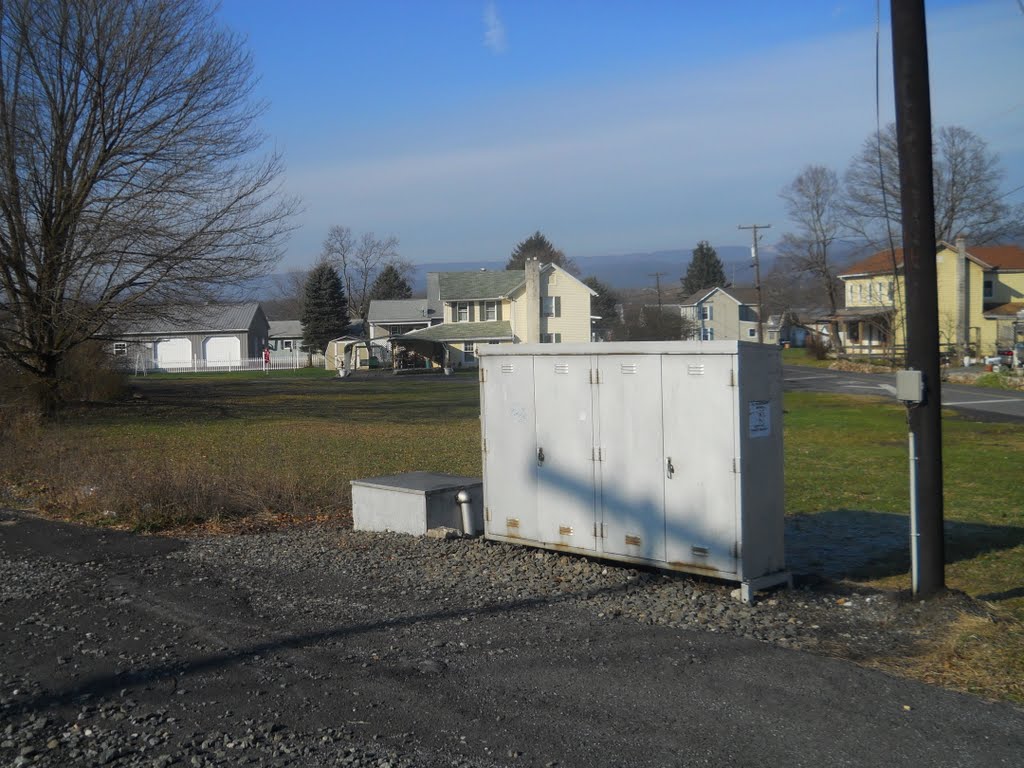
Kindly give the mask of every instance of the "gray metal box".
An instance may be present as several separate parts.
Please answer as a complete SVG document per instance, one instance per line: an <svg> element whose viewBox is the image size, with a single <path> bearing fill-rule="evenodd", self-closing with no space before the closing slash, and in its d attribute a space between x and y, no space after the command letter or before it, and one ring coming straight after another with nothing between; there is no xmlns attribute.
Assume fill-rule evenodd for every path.
<svg viewBox="0 0 1024 768"><path fill-rule="evenodd" d="M896 376L896 396L899 401L907 403L916 404L922 402L924 393L924 385L922 372L918 370L898 370Z"/></svg>
<svg viewBox="0 0 1024 768"><path fill-rule="evenodd" d="M483 504L482 483L480 478L455 476L432 472L419 471L351 481L354 529L370 531L387 531L423 535L427 530L443 526L461 530L463 526L461 508L455 498L460 489L469 492L475 531L483 530Z"/></svg>
<svg viewBox="0 0 1024 768"><path fill-rule="evenodd" d="M784 561L784 533L781 364L779 349L743 341L515 345L489 346L479 349L486 537L708 575L740 582L747 600L751 590L789 580Z"/></svg>

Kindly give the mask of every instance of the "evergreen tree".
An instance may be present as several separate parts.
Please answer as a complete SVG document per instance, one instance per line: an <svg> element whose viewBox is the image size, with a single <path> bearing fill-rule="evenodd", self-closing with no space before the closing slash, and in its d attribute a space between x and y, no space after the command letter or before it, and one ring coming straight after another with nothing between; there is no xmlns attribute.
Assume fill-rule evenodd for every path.
<svg viewBox="0 0 1024 768"><path fill-rule="evenodd" d="M692 253L692 257L685 276L682 280L682 289L681 294L684 299L703 289L725 286L727 283L722 263L713 247L706 241L702 239Z"/></svg>
<svg viewBox="0 0 1024 768"><path fill-rule="evenodd" d="M533 235L517 244L506 265L505 270L524 270L527 258L537 258L542 264L553 263L575 276L579 275L579 268L573 260L555 247L540 231L536 231Z"/></svg>
<svg viewBox="0 0 1024 768"><path fill-rule="evenodd" d="M609 286L601 281L595 276L590 276L581 281L599 295L591 298L591 315L601 318L594 323L598 329L610 329L617 328L621 322L616 306L621 300L615 291Z"/></svg>
<svg viewBox="0 0 1024 768"><path fill-rule="evenodd" d="M412 297L412 289L408 282L398 269L392 264L388 264L383 269L374 282L370 290L370 300L408 299Z"/></svg>
<svg viewBox="0 0 1024 768"><path fill-rule="evenodd" d="M347 303L341 278L335 267L328 263L322 261L310 272L305 284L303 310L301 319L303 328L303 343L311 350L324 351L329 341L343 335L349 323Z"/></svg>

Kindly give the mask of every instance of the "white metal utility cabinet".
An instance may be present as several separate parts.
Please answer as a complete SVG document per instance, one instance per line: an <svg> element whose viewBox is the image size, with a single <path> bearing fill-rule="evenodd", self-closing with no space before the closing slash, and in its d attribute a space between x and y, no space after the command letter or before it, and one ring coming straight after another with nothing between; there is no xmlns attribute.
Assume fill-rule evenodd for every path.
<svg viewBox="0 0 1024 768"><path fill-rule="evenodd" d="M740 582L743 600L749 601L753 591L789 581L784 561L783 461L780 352L775 348L745 341L502 345L479 348L480 365L485 534L487 538L695 573Z"/></svg>

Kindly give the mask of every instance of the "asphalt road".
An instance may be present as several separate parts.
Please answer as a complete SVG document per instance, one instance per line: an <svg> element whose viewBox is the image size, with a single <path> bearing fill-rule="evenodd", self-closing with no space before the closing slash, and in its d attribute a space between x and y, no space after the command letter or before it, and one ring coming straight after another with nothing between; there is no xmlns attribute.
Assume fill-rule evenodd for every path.
<svg viewBox="0 0 1024 768"><path fill-rule="evenodd" d="M487 610L454 604L444 596L414 604L414 613L392 621L337 619L332 626L308 627L300 604L261 617L252 610L286 581L301 580L310 603L348 602L372 587L384 599L388 586L354 573L326 581L316 573L269 572L242 580L227 570L174 557L188 542L78 528L0 510L0 564L6 589L20 579L30 586L3 601L0 732L31 717L43 729L73 723L84 700L97 711L114 713L91 728L145 730L147 718L159 718L170 764L189 765L173 740L239 730L270 721L285 731L335 727L345 738L416 751L417 765L616 766L1018 766L1024 753L1024 711L860 668L850 663L727 636L619 621L602 621L568 604L537 601ZM337 765L312 747L288 765ZM420 663L426 646L453 653L446 663ZM114 751L110 765L128 765L131 756ZM129 703L116 710L103 710L108 701ZM401 662L375 662L378 652Z"/></svg>
<svg viewBox="0 0 1024 768"><path fill-rule="evenodd" d="M895 400L895 374L856 373L803 366L785 365L783 369L784 386L787 391L811 391L850 394L872 395ZM941 399L943 407L954 409L979 420L990 421L1024 422L1024 392L1000 390L941 382Z"/></svg>

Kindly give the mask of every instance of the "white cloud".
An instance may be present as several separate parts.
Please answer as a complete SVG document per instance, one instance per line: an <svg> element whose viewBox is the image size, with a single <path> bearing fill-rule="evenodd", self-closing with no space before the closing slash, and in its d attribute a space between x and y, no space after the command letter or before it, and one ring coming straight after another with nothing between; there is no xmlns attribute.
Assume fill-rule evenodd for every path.
<svg viewBox="0 0 1024 768"><path fill-rule="evenodd" d="M501 54L505 52L507 48L506 31L503 23L498 13L497 7L494 2L489 2L485 8L484 15L485 32L484 37L484 45L496 54Z"/></svg>

